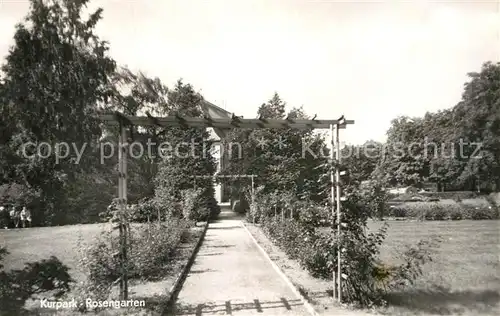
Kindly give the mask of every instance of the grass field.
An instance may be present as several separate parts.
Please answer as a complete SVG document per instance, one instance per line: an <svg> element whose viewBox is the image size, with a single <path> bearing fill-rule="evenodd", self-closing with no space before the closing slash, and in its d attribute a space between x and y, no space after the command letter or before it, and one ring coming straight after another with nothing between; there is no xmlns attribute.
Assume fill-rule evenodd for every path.
<svg viewBox="0 0 500 316"><path fill-rule="evenodd" d="M420 240L435 235L440 235L443 241L437 250L433 261L425 265L423 269L423 278L418 281L413 288L403 293L393 293L390 297L392 305L387 311L391 314L400 315L419 315L423 314L454 315L464 314L471 315L495 315L499 312L500 292L500 221L490 220L482 221L391 221L387 237L381 251L383 261L397 263L397 254L404 249L405 245L414 245ZM381 226L381 222L370 222L369 229L376 229Z"/></svg>
<svg viewBox="0 0 500 316"><path fill-rule="evenodd" d="M5 246L10 253L5 259L3 263L7 270L14 269L20 269L24 267L24 263L38 260L47 259L51 256L56 256L61 262L69 267L71 276L77 281L81 281L85 279L85 275L78 268L78 240L80 235L84 243L89 243L103 231L110 228L110 224L87 224L85 225L78 225L36 228L0 230L0 245Z"/></svg>

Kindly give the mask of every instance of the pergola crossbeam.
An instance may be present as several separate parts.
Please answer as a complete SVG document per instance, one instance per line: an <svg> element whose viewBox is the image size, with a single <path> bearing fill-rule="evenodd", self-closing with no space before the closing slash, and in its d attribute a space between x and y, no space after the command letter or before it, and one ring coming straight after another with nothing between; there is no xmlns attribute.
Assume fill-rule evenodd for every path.
<svg viewBox="0 0 500 316"><path fill-rule="evenodd" d="M197 176L192 176L192 178L248 178L257 177L257 175L212 175L214 176L208 175L199 175Z"/></svg>
<svg viewBox="0 0 500 316"><path fill-rule="evenodd" d="M109 125L119 125L120 121L125 122L125 125L153 126L170 127L186 127L205 128L210 127L224 129L241 128L246 129L267 128L288 129L327 129L332 125L342 124L338 128L345 128L347 124L354 124L354 120L304 120L270 119L246 119L237 117L233 117L228 119L212 119L205 117L201 118L195 117L184 117L180 115L163 117L141 116L131 116L121 115L119 120L115 114L102 114L98 117L105 123Z"/></svg>

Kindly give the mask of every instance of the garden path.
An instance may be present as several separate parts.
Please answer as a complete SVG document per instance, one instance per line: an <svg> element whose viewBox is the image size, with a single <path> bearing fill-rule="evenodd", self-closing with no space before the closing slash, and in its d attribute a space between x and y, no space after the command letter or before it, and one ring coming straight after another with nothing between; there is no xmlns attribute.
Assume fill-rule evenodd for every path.
<svg viewBox="0 0 500 316"><path fill-rule="evenodd" d="M309 314L298 297L292 291L259 250L242 225L241 219L232 212L225 211L221 213L218 220L210 224L201 247L179 294L174 309L174 315L293 315L300 316Z"/></svg>

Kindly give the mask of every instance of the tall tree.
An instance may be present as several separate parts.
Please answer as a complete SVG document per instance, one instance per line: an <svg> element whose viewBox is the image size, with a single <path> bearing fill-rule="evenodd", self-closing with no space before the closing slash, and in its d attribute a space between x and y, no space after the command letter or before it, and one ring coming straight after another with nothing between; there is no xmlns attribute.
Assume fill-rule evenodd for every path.
<svg viewBox="0 0 500 316"><path fill-rule="evenodd" d="M268 192L282 191L291 192L300 197L320 200L326 197L325 184L326 178L319 182L321 174L326 172L326 146L322 137L309 130L279 129L260 129L256 130L236 130L229 134L228 141L241 145L242 156L233 155L224 173L239 174L257 174L256 186L263 186L263 192ZM309 119L303 108L293 108L286 113L286 104L276 92L270 100L259 107L257 114L262 119L303 119Z"/></svg>
<svg viewBox="0 0 500 316"><path fill-rule="evenodd" d="M44 159L24 157L19 150L28 142L38 143L45 142L52 144L64 142L75 146L80 149L86 144L95 143L101 134L98 121L95 114L99 104L105 103L110 95L108 84L109 75L114 71L115 63L108 55L108 46L94 34L94 29L101 16L102 10L98 9L85 20L82 16L82 10L89 0L43 1L32 0L30 10L24 22L17 25L13 45L2 68L3 73L0 109L0 115L5 121L16 122L15 126L7 125L7 132L2 138L2 158L8 158L9 163L2 164L3 182L20 182L42 191L47 212L43 217L46 222L53 222L60 214L55 213L59 193L64 187L65 178L70 180L75 173L89 165L84 160L77 164L69 159L57 162L54 155ZM39 214L34 214L34 220L39 219Z"/></svg>
<svg viewBox="0 0 500 316"><path fill-rule="evenodd" d="M384 149L382 143L372 141L368 141L361 145L349 145L344 147L341 152L342 154L342 164L345 168L347 172L347 176L345 179L349 184L356 185L366 180L370 180L381 158Z"/></svg>
<svg viewBox="0 0 500 316"><path fill-rule="evenodd" d="M465 84L464 91L462 95L462 99L453 110L453 120L456 127L455 132L455 139L462 139L466 143L475 143L481 145L481 150L479 154L476 153L475 157L471 157L477 146L471 146L464 150L467 163L462 176L463 179L472 178L496 186L496 190L500 190L500 63L485 62L483 65L480 72L474 72L469 74L470 81Z"/></svg>
<svg viewBox="0 0 500 316"><path fill-rule="evenodd" d="M404 116L393 120L390 128L387 133L387 142L384 147L381 160L374 173L377 178L391 185L414 185L419 186L424 181L428 166L423 154L424 138L422 131L422 127L423 123L421 118L411 118Z"/></svg>
<svg viewBox="0 0 500 316"><path fill-rule="evenodd" d="M445 185L449 188L467 190L474 189L480 187L499 190L500 186L500 63L487 62L483 64L481 71L469 74L470 81L465 84L462 99L454 108L433 113L428 113L422 118L413 118L403 117L393 120L388 136L385 155L378 165L375 174L394 185L402 184L406 185L413 184L417 185L427 180L437 182L439 186Z"/></svg>
<svg viewBox="0 0 500 316"><path fill-rule="evenodd" d="M150 78L141 72L135 73L125 67L119 67L111 78L110 87L113 91L113 100L107 110L118 111L127 115L143 115L147 112L155 116L167 115L169 109L168 98L168 89L159 78ZM128 158L129 180L128 184L130 191L128 200L133 203L143 198L153 197L155 188L154 181L161 159L158 155L158 147L162 142L167 141L164 128L153 126L146 127L132 126L130 132L131 154ZM118 128L107 127L106 132L106 138L102 139L101 143L108 142L113 143L117 149ZM106 166L106 170L101 171L109 174L109 170L117 170L109 167L118 165L116 151L115 154ZM116 171L109 175L116 180Z"/></svg>
<svg viewBox="0 0 500 316"><path fill-rule="evenodd" d="M157 197L164 200L179 201L181 198L181 191L187 189L194 188L194 181L193 176L200 175L213 176L216 169L215 160L210 149L212 144L209 140L209 133L204 129L189 127L183 128L170 128L166 130L165 136L168 141L164 147L163 160L160 162L158 172L155 179L156 188L155 193ZM178 115L194 117L202 117L201 103L203 98L199 93L195 92L192 86L179 80L174 88L168 94L168 101L169 115ZM202 194L206 202L211 206L214 202L214 188L212 179L199 179L196 186L204 190Z"/></svg>

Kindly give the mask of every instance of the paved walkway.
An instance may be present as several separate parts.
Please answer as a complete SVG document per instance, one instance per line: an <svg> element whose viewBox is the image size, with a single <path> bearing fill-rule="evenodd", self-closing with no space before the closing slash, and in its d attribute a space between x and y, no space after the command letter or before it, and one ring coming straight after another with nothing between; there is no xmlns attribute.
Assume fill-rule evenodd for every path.
<svg viewBox="0 0 500 316"><path fill-rule="evenodd" d="M175 307L175 315L298 315L309 315L300 301L276 272L255 245L248 234L241 225L241 220L234 216L232 212L222 212L218 221L210 224L203 243L180 292Z"/></svg>

